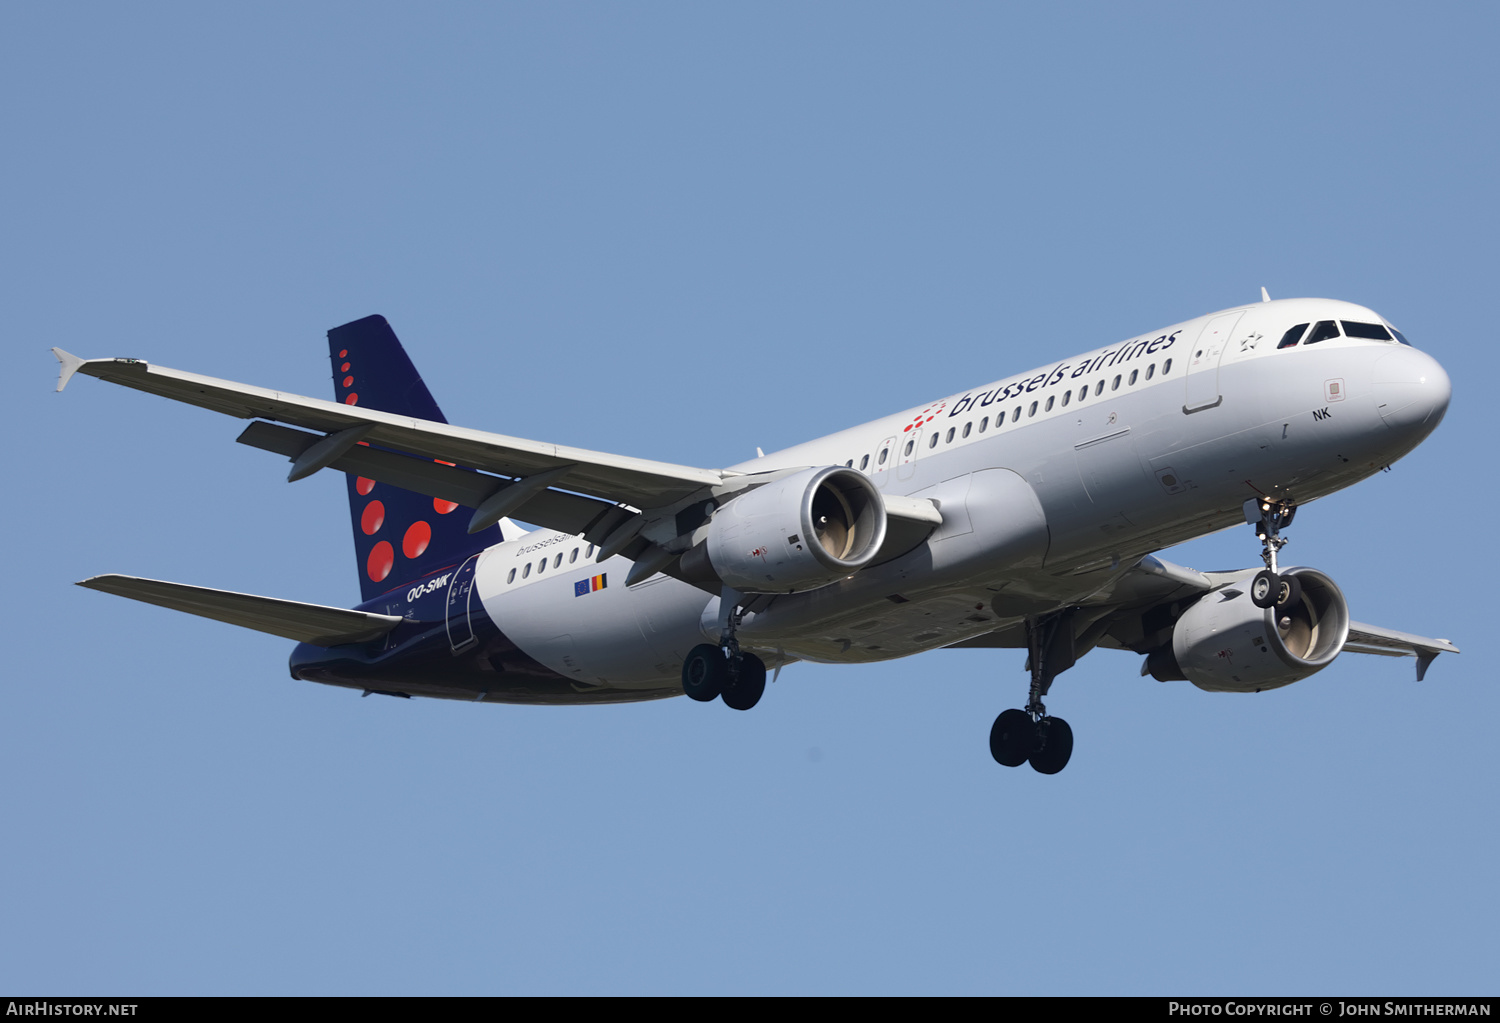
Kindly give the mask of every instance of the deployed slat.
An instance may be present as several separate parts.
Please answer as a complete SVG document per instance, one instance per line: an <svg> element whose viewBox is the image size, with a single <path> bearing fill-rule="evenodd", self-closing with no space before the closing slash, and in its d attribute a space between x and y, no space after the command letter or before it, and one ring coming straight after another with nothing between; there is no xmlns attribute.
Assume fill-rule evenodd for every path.
<svg viewBox="0 0 1500 1023"><path fill-rule="evenodd" d="M399 617L130 576L110 574L88 578L77 585L279 636L292 640L326 646L370 641L384 635L396 627L403 619Z"/></svg>

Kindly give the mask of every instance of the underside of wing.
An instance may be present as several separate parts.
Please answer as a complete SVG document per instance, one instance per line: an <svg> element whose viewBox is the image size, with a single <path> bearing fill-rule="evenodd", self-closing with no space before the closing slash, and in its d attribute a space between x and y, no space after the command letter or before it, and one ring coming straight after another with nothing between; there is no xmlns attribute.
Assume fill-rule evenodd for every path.
<svg viewBox="0 0 1500 1023"><path fill-rule="evenodd" d="M1408 656L1417 658L1417 681L1422 680L1428 667L1439 654L1444 652L1459 653L1459 649L1449 640L1423 637L1358 622L1351 621L1347 640L1344 647L1347 652L1399 657Z"/></svg>
<svg viewBox="0 0 1500 1023"><path fill-rule="evenodd" d="M723 481L728 473L555 445L365 409L358 406L301 396L156 366L134 359L81 360L59 349L53 349L63 366L63 383L75 372L240 418L271 420L332 436L359 428L358 439L349 441L448 462L508 477L526 477L566 468L565 478L559 485L612 502L643 508L666 506Z"/></svg>
<svg viewBox="0 0 1500 1023"><path fill-rule="evenodd" d="M370 641L388 633L404 620L399 617L137 577L110 574L97 576L81 581L77 585L279 636L291 640L327 646Z"/></svg>

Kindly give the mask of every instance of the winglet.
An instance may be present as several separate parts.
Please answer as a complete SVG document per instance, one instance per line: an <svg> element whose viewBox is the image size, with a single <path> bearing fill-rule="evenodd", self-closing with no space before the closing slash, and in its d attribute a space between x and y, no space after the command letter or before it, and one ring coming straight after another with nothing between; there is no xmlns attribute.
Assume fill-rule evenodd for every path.
<svg viewBox="0 0 1500 1023"><path fill-rule="evenodd" d="M86 361L58 347L52 347L51 351L61 364L59 379L55 391L61 393L71 378Z"/></svg>
<svg viewBox="0 0 1500 1023"><path fill-rule="evenodd" d="M1261 289L1262 303L1269 303L1271 299L1266 288L1262 285Z"/></svg>

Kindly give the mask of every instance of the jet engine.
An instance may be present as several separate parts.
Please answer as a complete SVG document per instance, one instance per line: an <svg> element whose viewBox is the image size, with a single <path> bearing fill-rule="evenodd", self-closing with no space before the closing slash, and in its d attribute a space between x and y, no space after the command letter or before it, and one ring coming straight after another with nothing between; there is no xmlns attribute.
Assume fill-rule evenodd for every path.
<svg viewBox="0 0 1500 1023"><path fill-rule="evenodd" d="M888 529L885 508L879 493L862 473L838 466L804 469L736 497L714 511L702 550L717 577L727 585L746 593L791 593L827 585L864 567L877 555Z"/></svg>
<svg viewBox="0 0 1500 1023"><path fill-rule="evenodd" d="M1350 620L1346 600L1330 577L1310 568L1295 567L1282 570L1282 576L1294 576L1300 585L1300 594L1290 606L1261 609L1253 604L1249 590L1255 570L1247 570L1243 577L1204 595L1181 615L1173 627L1170 646L1148 654L1145 670L1161 681L1186 679L1205 691L1250 692L1284 686L1308 677L1330 664L1343 648L1348 636Z"/></svg>

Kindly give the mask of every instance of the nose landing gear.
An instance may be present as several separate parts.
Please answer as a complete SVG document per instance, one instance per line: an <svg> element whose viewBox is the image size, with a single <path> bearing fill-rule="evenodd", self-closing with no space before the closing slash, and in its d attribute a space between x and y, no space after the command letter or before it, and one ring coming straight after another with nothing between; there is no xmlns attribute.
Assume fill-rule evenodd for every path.
<svg viewBox="0 0 1500 1023"><path fill-rule="evenodd" d="M1055 676L1075 663L1071 610L1027 621L1031 685L1026 708L1002 711L993 724L990 737L990 747L993 758L1003 766L1015 767L1026 761L1041 774L1057 774L1068 764L1073 747L1072 731L1066 720L1048 715L1043 700Z"/></svg>
<svg viewBox="0 0 1500 1023"><path fill-rule="evenodd" d="M1291 607L1296 604L1301 594L1301 585L1295 577L1279 575L1277 563L1278 552L1289 540L1279 535L1281 530L1289 526L1295 514L1296 506L1288 502L1277 502L1267 498L1251 498L1244 503L1244 514L1247 522L1254 527L1257 535L1262 541L1262 559L1267 567L1253 577L1250 587L1251 601L1262 609Z"/></svg>

